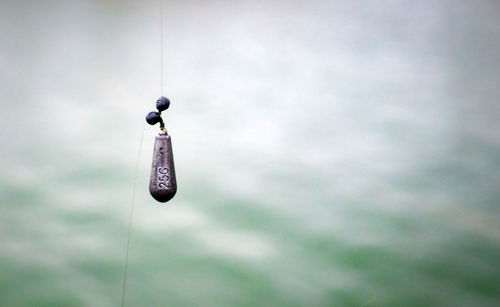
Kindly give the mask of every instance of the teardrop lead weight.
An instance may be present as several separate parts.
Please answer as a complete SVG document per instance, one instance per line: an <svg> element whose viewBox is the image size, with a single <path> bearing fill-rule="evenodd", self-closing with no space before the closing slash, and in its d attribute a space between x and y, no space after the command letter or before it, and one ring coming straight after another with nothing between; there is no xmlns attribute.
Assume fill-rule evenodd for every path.
<svg viewBox="0 0 500 307"><path fill-rule="evenodd" d="M160 202L166 202L173 198L176 193L177 187L174 164L171 140L170 135L158 135L155 139L153 158L150 179L149 191L153 198Z"/></svg>

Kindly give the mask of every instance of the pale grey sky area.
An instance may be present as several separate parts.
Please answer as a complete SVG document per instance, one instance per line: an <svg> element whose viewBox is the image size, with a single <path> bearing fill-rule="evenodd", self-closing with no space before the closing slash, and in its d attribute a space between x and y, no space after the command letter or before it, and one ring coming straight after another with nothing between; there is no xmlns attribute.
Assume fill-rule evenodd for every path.
<svg viewBox="0 0 500 307"><path fill-rule="evenodd" d="M0 6L0 233L0 276L0 296L0 306L57 306L117 306L120 302L122 269L135 166L142 136L131 247L129 306L361 306L494 306L498 299L499 268L500 136L500 2L490 1L164 1L165 91L172 103L164 118L173 142L179 194L167 205L160 206L149 196L147 188L154 136L159 128L146 125L144 118L160 95L160 1L1 1Z"/></svg>

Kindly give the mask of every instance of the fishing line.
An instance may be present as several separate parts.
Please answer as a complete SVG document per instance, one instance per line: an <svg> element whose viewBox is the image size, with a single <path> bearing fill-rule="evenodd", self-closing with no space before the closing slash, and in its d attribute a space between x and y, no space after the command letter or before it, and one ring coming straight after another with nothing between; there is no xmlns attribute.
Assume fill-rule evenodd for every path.
<svg viewBox="0 0 500 307"><path fill-rule="evenodd" d="M163 23L164 16L163 15L163 0L160 0L160 4L161 18L160 17L161 23L160 21L161 26L160 33L161 33L160 42L161 46L160 47L160 53L161 63L160 67L161 67L160 71L161 75L160 80L160 96L163 96L163 86L164 84L163 79L164 75L163 70L164 69L163 60L164 53L163 46L163 39L164 35L163 32L164 28Z"/></svg>
<svg viewBox="0 0 500 307"><path fill-rule="evenodd" d="M121 307L125 306L125 297L127 281L128 268L129 252L131 234L133 217L135 201L136 187L137 180L138 174L138 169L142 148L143 140L146 128L144 126L141 137L139 149L136 162L132 193L132 197L129 216L129 220L128 229L126 249L125 258L123 278L122 293L122 298Z"/></svg>
<svg viewBox="0 0 500 307"><path fill-rule="evenodd" d="M164 80L164 23L163 0L160 0L160 9L161 13L160 24L160 67L160 91L161 97L157 100L156 105L158 112L151 112L145 117L148 124L152 125L160 123L160 134L156 136L155 141L149 189L153 198L160 202L166 202L173 198L177 191L177 187L173 157L171 139L167 132L161 115L162 111L166 111L170 105L170 100L163 96ZM126 248L123 277L121 307L125 307L125 301L127 282L129 254L136 190L138 171L144 136L146 128L144 128L141 136L139 150L136 163L133 185L132 197L130 209Z"/></svg>

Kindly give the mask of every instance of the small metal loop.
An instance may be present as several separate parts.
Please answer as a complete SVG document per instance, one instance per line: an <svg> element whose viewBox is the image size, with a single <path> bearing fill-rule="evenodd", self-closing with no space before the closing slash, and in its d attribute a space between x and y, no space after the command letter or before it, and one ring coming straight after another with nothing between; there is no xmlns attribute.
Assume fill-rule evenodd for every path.
<svg viewBox="0 0 500 307"><path fill-rule="evenodd" d="M160 122L160 127L161 133L160 131L159 135L168 135L163 119L160 117L161 121ZM160 116L161 114L161 111L159 111Z"/></svg>
<svg viewBox="0 0 500 307"><path fill-rule="evenodd" d="M160 131L159 135L168 135L167 131L163 123L164 122L161 122L160 127L161 133Z"/></svg>

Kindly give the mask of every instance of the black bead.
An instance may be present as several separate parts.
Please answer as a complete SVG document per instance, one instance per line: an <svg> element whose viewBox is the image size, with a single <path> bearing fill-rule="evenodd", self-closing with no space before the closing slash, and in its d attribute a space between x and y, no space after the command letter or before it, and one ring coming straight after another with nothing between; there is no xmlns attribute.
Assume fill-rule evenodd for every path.
<svg viewBox="0 0 500 307"><path fill-rule="evenodd" d="M159 122L162 121L160 114L157 112L151 112L147 114L146 119L147 123L151 125L154 125Z"/></svg>
<svg viewBox="0 0 500 307"><path fill-rule="evenodd" d="M169 108L170 102L171 101L167 98L163 96L162 96L157 100L156 104L156 108L160 111L163 111Z"/></svg>

